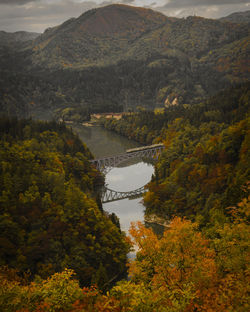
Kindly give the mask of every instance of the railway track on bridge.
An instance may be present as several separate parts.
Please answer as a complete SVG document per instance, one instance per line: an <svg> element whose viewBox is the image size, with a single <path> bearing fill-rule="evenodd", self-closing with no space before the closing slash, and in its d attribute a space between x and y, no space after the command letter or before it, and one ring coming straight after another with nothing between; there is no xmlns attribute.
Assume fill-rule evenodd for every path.
<svg viewBox="0 0 250 312"><path fill-rule="evenodd" d="M159 157L161 153L164 148L164 144L154 144L156 145L145 146L133 149L127 150L126 153L116 155L112 156L103 157L98 159L90 160L91 163L94 164L97 169L105 174L108 170L112 168L117 166L124 161L134 158L143 158L143 157L152 159L157 160Z"/></svg>
<svg viewBox="0 0 250 312"><path fill-rule="evenodd" d="M145 193L145 188L144 186L135 190L124 192L112 190L108 188L105 188L103 192L101 197L102 203L106 203L124 199L129 198L134 198Z"/></svg>
<svg viewBox="0 0 250 312"><path fill-rule="evenodd" d="M124 161L134 158L148 158L152 159L157 160L164 148L164 145L160 143L161 144L156 144L148 146L144 146L137 148L127 150L126 153L105 157L97 159L91 160L90 161L96 168L104 174L106 174L108 171L117 166ZM127 198L132 198L141 195L145 192L145 186L141 187L135 190L125 192L112 190L105 186L101 194L101 199L102 203L106 203Z"/></svg>

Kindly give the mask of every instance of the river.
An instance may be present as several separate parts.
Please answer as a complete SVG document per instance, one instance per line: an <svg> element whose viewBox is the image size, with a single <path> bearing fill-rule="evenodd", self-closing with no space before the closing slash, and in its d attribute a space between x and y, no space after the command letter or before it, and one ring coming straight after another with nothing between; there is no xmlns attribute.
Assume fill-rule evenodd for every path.
<svg viewBox="0 0 250 312"><path fill-rule="evenodd" d="M73 128L82 140L89 148L96 158L124 153L127 149L140 146L140 144L134 141L130 140L115 133L107 130L101 127L87 127L79 125L74 125ZM140 159L135 159L133 160L122 164L118 167L112 169L106 176L105 180L109 188L116 191L131 191L140 188L149 182L154 171L153 166L144 162ZM140 221L144 222L144 207L141 202L142 201L142 197L134 199L125 199L103 204L103 209L110 213L115 213L119 218L122 231L128 232L131 222Z"/></svg>

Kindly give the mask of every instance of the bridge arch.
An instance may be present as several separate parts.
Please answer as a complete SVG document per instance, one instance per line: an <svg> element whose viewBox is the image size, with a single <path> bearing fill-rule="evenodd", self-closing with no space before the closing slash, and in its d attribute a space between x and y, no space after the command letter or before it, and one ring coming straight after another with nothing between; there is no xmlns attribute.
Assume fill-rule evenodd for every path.
<svg viewBox="0 0 250 312"><path fill-rule="evenodd" d="M145 186L144 186L134 190L125 192L112 190L106 187L103 190L101 198L102 203L106 203L124 199L136 197L145 193Z"/></svg>
<svg viewBox="0 0 250 312"><path fill-rule="evenodd" d="M127 160L135 158L149 158L155 160L157 160L164 148L164 145L160 143L161 144L156 144L127 150L126 153L95 159L90 161L96 168L104 174L107 174L112 168L116 167L121 163ZM105 185L101 193L101 199L102 203L105 203L132 197L140 195L145 192L145 185L135 190L123 192L121 191L117 191L110 189Z"/></svg>
<svg viewBox="0 0 250 312"><path fill-rule="evenodd" d="M143 158L141 157L150 158L156 160L160 157L159 156L164 148L164 144L154 144L156 145L145 146L133 149L127 150L127 152L122 154L111 156L101 158L97 159L91 160L91 163L93 163L99 171L103 172L104 174L112 168L117 166L124 161L134 158Z"/></svg>

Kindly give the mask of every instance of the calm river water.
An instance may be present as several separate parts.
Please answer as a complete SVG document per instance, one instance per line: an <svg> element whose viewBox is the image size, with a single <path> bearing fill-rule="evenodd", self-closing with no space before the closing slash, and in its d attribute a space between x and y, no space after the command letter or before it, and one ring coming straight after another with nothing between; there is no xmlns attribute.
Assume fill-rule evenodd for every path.
<svg viewBox="0 0 250 312"><path fill-rule="evenodd" d="M104 156L108 156L122 153L131 148L138 147L139 143L130 140L115 133L109 131L101 127L87 127L78 125L74 125L73 128L82 140L89 148L96 158L100 158ZM117 168L112 169L106 176L106 183L108 184L108 188L118 191L131 191L141 187L149 182L154 171L153 166L149 164L145 163L141 160L137 159L121 165ZM114 212L119 217L120 221L121 229L127 232L130 226L130 223L134 221L144 221L144 207L141 203L142 198L137 198L135 199L126 199L103 204L104 210L111 213Z"/></svg>

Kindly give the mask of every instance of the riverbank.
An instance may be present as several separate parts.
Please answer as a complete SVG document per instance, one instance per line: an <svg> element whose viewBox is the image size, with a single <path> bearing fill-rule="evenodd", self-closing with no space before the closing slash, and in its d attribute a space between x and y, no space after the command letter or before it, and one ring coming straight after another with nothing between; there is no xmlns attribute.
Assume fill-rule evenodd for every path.
<svg viewBox="0 0 250 312"><path fill-rule="evenodd" d="M162 217L160 217L154 214L149 214L151 215L144 215L144 219L146 223L153 224L157 224L164 227L165 228L169 228L170 226L170 221Z"/></svg>

